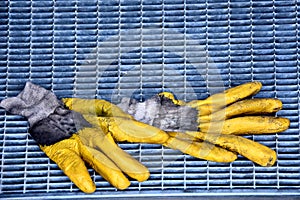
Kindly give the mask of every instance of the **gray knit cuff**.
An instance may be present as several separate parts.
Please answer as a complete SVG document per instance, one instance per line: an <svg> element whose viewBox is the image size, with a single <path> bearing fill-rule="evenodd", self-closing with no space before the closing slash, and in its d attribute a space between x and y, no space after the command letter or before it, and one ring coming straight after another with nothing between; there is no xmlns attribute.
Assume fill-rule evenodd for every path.
<svg viewBox="0 0 300 200"><path fill-rule="evenodd" d="M54 93L43 88L30 82L26 82L26 84L23 90L18 96L5 99L5 100L1 101L0 106L10 113L23 116L27 118L31 127L37 122L43 119L48 117L52 113L53 113L56 108L62 105L61 101L58 100Z"/></svg>
<svg viewBox="0 0 300 200"><path fill-rule="evenodd" d="M123 98L117 106L121 108L125 112L133 116L136 120L156 127L162 130L167 131L181 131L185 130L196 131L198 130L198 124L197 122L198 112L196 109L186 106L182 106L176 105L169 99L163 96L158 95L154 95L153 97L143 102L139 102L133 99L127 98Z"/></svg>

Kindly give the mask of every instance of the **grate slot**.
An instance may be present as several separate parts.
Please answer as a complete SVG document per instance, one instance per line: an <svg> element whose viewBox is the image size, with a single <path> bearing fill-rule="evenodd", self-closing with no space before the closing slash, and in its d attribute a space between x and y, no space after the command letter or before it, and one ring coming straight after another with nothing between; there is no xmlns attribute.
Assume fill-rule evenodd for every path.
<svg viewBox="0 0 300 200"><path fill-rule="evenodd" d="M275 165L267 168L258 166L240 155L234 163L215 163L197 159L160 145L121 143L121 147L148 167L151 173L150 180L140 183L134 180L126 191L118 191L90 168L89 172L97 187L96 193L83 197L113 197L185 196L189 194L197 196L237 196L249 194L259 196L284 195L300 196L299 107L299 30L298 20L299 6L297 1L258 1L164 0L85 1L81 0L71 1L8 0L0 2L0 100L17 95L23 88L25 82L29 80L52 91L59 97L84 97L105 99L112 102L117 102L124 96L144 100L162 91L173 92L177 98L188 101L196 99L203 99L212 94L248 81L262 81L263 87L256 97L269 97L282 99L283 109L276 115L289 118L291 122L290 127L286 132L270 135L245 136L276 150L278 159ZM80 191L63 173L56 164L48 159L28 133L28 123L23 117L8 114L0 108L0 198L24 198L36 196L59 197L66 194L67 198L83 198Z"/></svg>

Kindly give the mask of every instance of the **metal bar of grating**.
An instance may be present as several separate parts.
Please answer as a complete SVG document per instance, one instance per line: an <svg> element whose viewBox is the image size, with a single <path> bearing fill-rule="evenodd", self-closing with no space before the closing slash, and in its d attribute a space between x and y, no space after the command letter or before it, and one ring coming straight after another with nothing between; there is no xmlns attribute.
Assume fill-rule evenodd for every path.
<svg viewBox="0 0 300 200"><path fill-rule="evenodd" d="M159 145L122 143L120 146L148 167L151 173L150 180L141 183L134 181L126 191L118 191L90 168L89 171L98 188L94 194L84 195L63 173L54 162L50 161L28 134L28 124L24 118L7 113L0 108L0 198L75 198L100 197L217 196L237 196L250 195L265 196L300 195L299 84L299 2L295 0L286 1L282 0L119 0L31 0L1 0L0 5L0 100L17 95L22 89L26 81L31 81L51 90L59 97L79 97L100 98L115 102L126 96L142 101L161 91L171 91L179 98L187 101L206 98L210 94L250 81L257 80L263 83L262 91L256 97L276 97L283 101L283 109L277 114L291 119L291 127L283 133L272 135L248 136L252 139L275 149L278 155L278 160L274 166L266 168L258 166L240 156L237 161L228 164L203 161Z"/></svg>

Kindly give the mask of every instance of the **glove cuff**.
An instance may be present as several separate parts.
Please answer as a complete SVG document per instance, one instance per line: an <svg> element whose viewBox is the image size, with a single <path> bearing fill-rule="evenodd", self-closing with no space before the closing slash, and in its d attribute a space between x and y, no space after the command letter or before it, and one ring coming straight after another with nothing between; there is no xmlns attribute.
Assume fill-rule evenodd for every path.
<svg viewBox="0 0 300 200"><path fill-rule="evenodd" d="M55 94L41 87L30 82L26 82L24 89L20 92L18 96L10 98L4 99L6 100L1 101L0 106L11 113L17 115L21 115L27 118L29 122L30 126L32 126L39 121L43 119L48 117L57 107L62 106L62 103L56 98Z"/></svg>
<svg viewBox="0 0 300 200"><path fill-rule="evenodd" d="M76 132L81 129L85 127L91 127L91 125L85 120L81 114L70 110L65 108L62 102L58 100L54 93L43 88L30 82L27 82L23 90L15 97L4 99L0 104L1 107L5 108L5 110L13 114L21 115L27 118L29 122L30 126L29 132L36 142L41 145L50 145L62 140L70 137Z"/></svg>
<svg viewBox="0 0 300 200"><path fill-rule="evenodd" d="M174 104L170 99L160 95L156 95L151 98L143 102L138 102L132 99L127 98L123 98L119 104L117 105L123 110L134 117L138 121L154 126L162 130L167 131L180 131L184 130L197 131L198 129L198 121L197 123L198 116L198 112L196 109L186 106L182 106Z"/></svg>

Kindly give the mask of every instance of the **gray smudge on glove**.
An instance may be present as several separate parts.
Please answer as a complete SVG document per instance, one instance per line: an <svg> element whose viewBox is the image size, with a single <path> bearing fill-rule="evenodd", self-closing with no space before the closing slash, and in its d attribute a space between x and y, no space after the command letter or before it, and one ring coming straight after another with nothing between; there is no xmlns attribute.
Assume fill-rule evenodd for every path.
<svg viewBox="0 0 300 200"><path fill-rule="evenodd" d="M139 102L133 99L127 98L122 98L121 102L117 105L124 111L133 116L136 120L156 127L162 130L167 131L176 131L185 130L196 131L198 130L197 119L198 111L190 107L186 106L182 106L176 105L169 99L162 96L156 95L151 98L143 102Z"/></svg>

